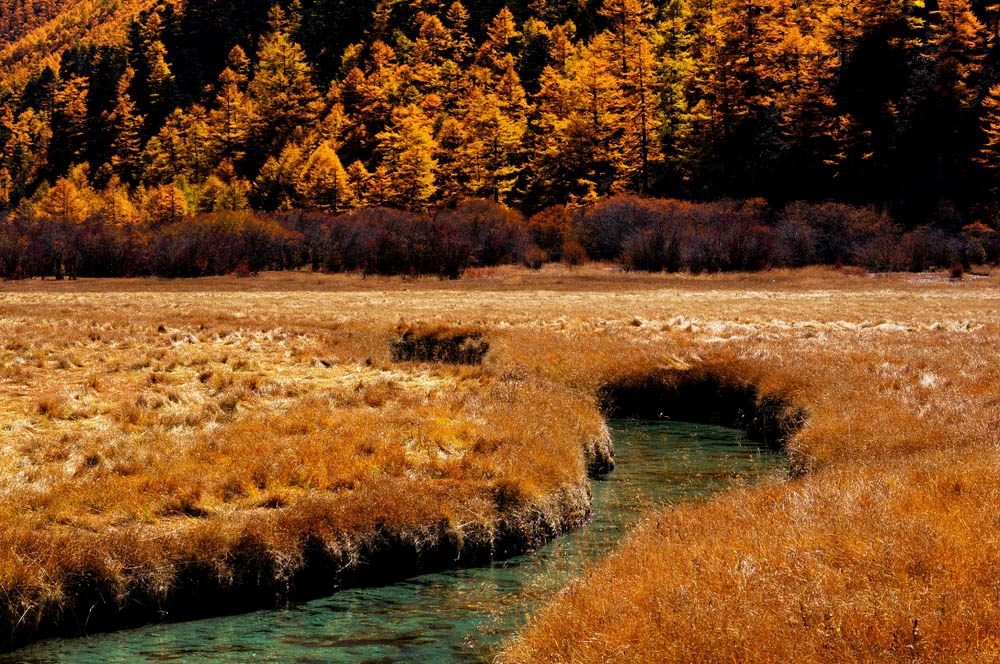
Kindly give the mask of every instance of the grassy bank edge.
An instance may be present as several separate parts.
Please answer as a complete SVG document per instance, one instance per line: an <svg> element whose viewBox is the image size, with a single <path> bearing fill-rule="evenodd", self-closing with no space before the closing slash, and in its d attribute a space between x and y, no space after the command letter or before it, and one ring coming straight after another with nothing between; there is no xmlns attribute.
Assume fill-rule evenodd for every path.
<svg viewBox="0 0 1000 664"><path fill-rule="evenodd" d="M308 534L303 536L299 550L302 559L291 576L282 574L264 543L244 540L226 554L226 568L239 570L238 574L221 576L213 561L176 561L175 582L163 593L148 587L123 597L98 579L86 576L73 580L63 595L71 599L56 610L45 612L33 623L7 613L1 627L0 651L11 651L45 638L78 636L163 622L173 622L249 612L322 597L347 588L386 584L413 576L460 567L470 567L517 556L540 547L567 532L585 524L591 517L591 492L587 479L599 477L614 468L614 447L606 425L580 445L588 477L561 486L547 496L500 510L494 523L458 524L442 521L414 529L395 529L376 524L364 533L346 533L335 549Z"/></svg>

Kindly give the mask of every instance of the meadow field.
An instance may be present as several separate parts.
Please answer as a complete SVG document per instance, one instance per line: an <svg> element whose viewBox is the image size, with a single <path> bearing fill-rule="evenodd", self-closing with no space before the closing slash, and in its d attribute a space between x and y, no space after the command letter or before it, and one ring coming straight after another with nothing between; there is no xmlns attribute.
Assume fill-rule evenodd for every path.
<svg viewBox="0 0 1000 664"><path fill-rule="evenodd" d="M690 416L737 424L788 451L788 478L730 490L710 500L650 515L618 551L554 597L497 655L498 662L682 661L985 661L998 658L1000 481L1000 420L998 276L888 275L824 268L708 276L632 274L596 263L582 267L473 269L460 280L380 278L300 272L182 280L141 279L9 282L0 289L0 405L5 442L0 449L0 613L7 647L50 633L72 633L277 603L351 583L525 550L587 520L587 477L608 467L604 414ZM491 345L482 365L395 361L390 347L401 325L478 330Z"/></svg>

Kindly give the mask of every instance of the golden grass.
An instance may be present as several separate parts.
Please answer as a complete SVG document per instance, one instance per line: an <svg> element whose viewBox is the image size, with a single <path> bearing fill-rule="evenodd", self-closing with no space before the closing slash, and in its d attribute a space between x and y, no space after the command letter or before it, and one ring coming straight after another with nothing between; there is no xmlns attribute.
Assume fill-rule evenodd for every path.
<svg viewBox="0 0 1000 664"><path fill-rule="evenodd" d="M605 433L592 399L543 383L532 375L487 368L387 362L390 328L344 326L300 299L265 306L245 296L173 298L124 295L0 295L0 402L5 440L0 452L0 587L4 592L0 614L18 641L75 610L81 595L99 591L113 607L138 602L150 606L186 591L185 567L201 565L220 586L245 584L256 573L269 587L302 573L309 550L320 547L337 570L351 570L371 552L395 542L430 555L445 542L470 556L517 536L528 545L586 518L585 449ZM301 307L311 320L290 320Z"/></svg>
<svg viewBox="0 0 1000 664"><path fill-rule="evenodd" d="M1000 540L996 513L1000 440L1000 316L997 277L961 281L900 275L878 278L819 269L703 277L625 274L598 264L572 270L552 265L537 273L510 267L482 271L458 282L286 274L240 279L33 282L6 285L0 297L0 404L5 426L0 476L4 496L0 569L3 587L32 618L65 604L79 570L98 571L124 597L169 592L179 561L201 561L223 579L240 574L225 561L249 536L270 558L269 574L293 576L303 557L303 536L316 537L347 561L385 526L416 539L490 531L508 514L582 486L583 445L600 431L597 396L607 385L679 383L703 374L778 399L806 417L787 447L799 479L729 492L711 501L652 516L617 553L553 599L499 656L500 661L976 661L995 658ZM388 343L401 322L483 329L492 349L481 368L392 363Z"/></svg>
<svg viewBox="0 0 1000 664"><path fill-rule="evenodd" d="M644 308L646 337L633 341L653 357L668 354L673 363L733 384L747 384L805 411L804 426L787 443L792 465L806 473L800 479L735 491L702 505L678 508L650 517L617 552L553 599L498 656L499 662L755 662L996 661L1000 632L996 578L1000 567L1000 517L994 507L1000 497L1000 373L996 361L1000 340L995 279L972 284L922 283L917 291L905 277L857 281L857 290L802 292L779 276L774 289L749 293L731 290L728 284L691 302L682 290L661 300L651 293ZM596 349L588 342L580 354L598 369L557 372L575 382L594 374L604 383L685 380L639 356L629 368L591 358Z"/></svg>

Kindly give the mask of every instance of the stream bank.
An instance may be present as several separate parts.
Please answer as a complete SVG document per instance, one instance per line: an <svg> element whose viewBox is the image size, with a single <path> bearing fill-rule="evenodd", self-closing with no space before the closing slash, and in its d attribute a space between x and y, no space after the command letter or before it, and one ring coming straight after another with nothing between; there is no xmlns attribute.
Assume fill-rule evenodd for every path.
<svg viewBox="0 0 1000 664"><path fill-rule="evenodd" d="M711 425L655 420L612 420L609 425L617 452L617 469L605 479L591 482L594 515L587 525L531 553L480 566L419 575L386 585L346 589L324 598L286 608L180 623L163 624L75 639L55 639L35 644L2 658L0 662L162 662L169 661L242 662L251 659L272 662L382 662L479 661L523 622L523 616L576 576L586 566L614 549L624 534L650 510L668 504L701 499L736 483L783 477L787 471L784 457L750 441L742 431Z"/></svg>

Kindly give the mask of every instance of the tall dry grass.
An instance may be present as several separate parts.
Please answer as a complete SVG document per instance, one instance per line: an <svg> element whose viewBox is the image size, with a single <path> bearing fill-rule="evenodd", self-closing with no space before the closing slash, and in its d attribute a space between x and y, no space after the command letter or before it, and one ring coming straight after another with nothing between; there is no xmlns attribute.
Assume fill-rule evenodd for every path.
<svg viewBox="0 0 1000 664"><path fill-rule="evenodd" d="M858 288L839 292L789 292L778 278L776 290L741 294L758 309L749 314L739 294L721 289L679 306L683 332L679 337L659 320L637 322L648 335L634 334L632 358L603 363L617 341L580 341L580 356L596 369L561 367L551 375L575 384L597 375L600 383L679 384L678 399L683 397L684 383L709 374L724 384L754 387L762 399L773 397L804 419L786 445L798 479L732 492L702 505L679 508L651 516L618 551L568 587L537 614L497 658L499 662L757 662L994 661L998 659L997 572L1000 568L997 504L1000 488L995 471L1000 455L1000 373L995 361L1000 342L995 286L990 279L975 285L922 284L921 292L900 278L857 281ZM667 354L670 359L662 368L650 360ZM684 291L670 294L677 304L684 302Z"/></svg>
<svg viewBox="0 0 1000 664"><path fill-rule="evenodd" d="M0 580L27 623L70 603L80 573L97 574L120 599L168 597L192 565L211 571L220 584L249 583L240 565L255 559L254 573L290 583L318 545L337 561L370 554L387 527L416 546L465 533L485 540L520 506L546 505L554 524L561 491L581 491L585 468L580 446L602 426L596 404L609 385L644 385L683 397L684 386L708 376L724 386L751 390L799 427L786 445L798 479L728 493L704 504L655 515L614 555L556 597L498 657L503 661L980 661L994 656L997 549L995 522L1000 391L994 357L1000 345L997 278L950 282L945 275L872 277L824 269L703 277L628 274L594 266L478 270L459 282L287 274L240 280L31 282L8 285L0 298L0 400L7 439L0 460L4 508ZM484 331L491 350L480 368L391 363L388 340L401 323L462 326Z"/></svg>
<svg viewBox="0 0 1000 664"><path fill-rule="evenodd" d="M0 297L0 410L3 414L4 444L0 452L0 622L8 646L53 630L72 632L149 619L162 610L184 616L202 596L259 587L271 601L299 595L302 574L325 575L313 591L330 590L362 573L375 580L418 568L532 546L587 517L586 451L606 433L590 398L502 368L388 362L391 329L323 320L295 323L291 318L304 301L260 307L244 295L204 305L204 293L185 298L82 294L20 298L8 293ZM372 558L398 553L392 566L373 569ZM233 610L209 596L215 610Z"/></svg>

